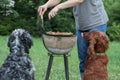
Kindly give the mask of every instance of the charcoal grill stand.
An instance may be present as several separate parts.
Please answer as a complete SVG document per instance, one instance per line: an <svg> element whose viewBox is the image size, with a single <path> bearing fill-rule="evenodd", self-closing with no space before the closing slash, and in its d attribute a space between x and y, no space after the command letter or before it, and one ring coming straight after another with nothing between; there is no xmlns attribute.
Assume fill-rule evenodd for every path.
<svg viewBox="0 0 120 80"><path fill-rule="evenodd" d="M48 51L49 53L48 52L49 56L51 57L49 58L48 67L47 69L45 80L49 80L50 72L51 71L52 63L53 63L53 59L55 54L54 53L51 54L48 49ZM68 68L68 54L60 54L60 55L63 55L64 58L64 66L65 66L65 76L66 76L66 80L69 80L69 68ZM41 25L41 28L42 28L42 34L46 33L46 31L44 27L44 20L43 20L43 15L41 15L42 25ZM44 40L43 40L44 45L45 45ZM42 38L43 39L43 37ZM45 46L46 47L46 46ZM46 48L47 49L47 48Z"/></svg>
<svg viewBox="0 0 120 80"><path fill-rule="evenodd" d="M49 80L50 73L53 61L54 55L55 54L50 54L48 53L50 57L49 60L46 74L45 80ZM66 79L67 80L69 80L69 74L68 61L68 54L62 54L64 58L65 73Z"/></svg>

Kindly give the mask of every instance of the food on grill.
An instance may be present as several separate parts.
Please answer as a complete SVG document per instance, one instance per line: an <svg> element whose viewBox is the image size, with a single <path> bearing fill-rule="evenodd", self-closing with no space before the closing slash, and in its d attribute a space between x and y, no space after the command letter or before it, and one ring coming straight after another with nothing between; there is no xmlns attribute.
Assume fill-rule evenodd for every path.
<svg viewBox="0 0 120 80"><path fill-rule="evenodd" d="M73 33L71 32L54 32L51 31L47 32L47 34L54 35L73 35Z"/></svg>

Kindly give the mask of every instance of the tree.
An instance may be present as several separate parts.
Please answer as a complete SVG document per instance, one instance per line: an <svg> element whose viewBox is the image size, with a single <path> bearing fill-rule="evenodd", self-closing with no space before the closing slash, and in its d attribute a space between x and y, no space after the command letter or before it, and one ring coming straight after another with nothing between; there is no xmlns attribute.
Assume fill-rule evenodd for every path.
<svg viewBox="0 0 120 80"><path fill-rule="evenodd" d="M0 0L0 13L3 15L7 16L14 12L14 10L12 8L14 7L14 3L16 3L12 0Z"/></svg>

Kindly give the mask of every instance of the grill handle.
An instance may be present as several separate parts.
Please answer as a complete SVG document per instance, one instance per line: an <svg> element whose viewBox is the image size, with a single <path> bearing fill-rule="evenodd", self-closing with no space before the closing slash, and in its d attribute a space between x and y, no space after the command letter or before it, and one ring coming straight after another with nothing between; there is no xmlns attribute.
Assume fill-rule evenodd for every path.
<svg viewBox="0 0 120 80"><path fill-rule="evenodd" d="M39 16L41 17L41 22L42 34L46 33L45 27L44 26L44 22L43 15Z"/></svg>

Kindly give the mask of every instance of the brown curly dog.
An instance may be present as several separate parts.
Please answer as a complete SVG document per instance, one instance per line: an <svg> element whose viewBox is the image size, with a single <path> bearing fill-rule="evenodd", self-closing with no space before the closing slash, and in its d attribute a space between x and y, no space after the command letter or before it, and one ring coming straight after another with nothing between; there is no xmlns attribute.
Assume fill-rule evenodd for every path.
<svg viewBox="0 0 120 80"><path fill-rule="evenodd" d="M107 57L106 52L109 46L109 39L108 37L105 33L95 30L91 32L86 33L88 32L83 33L83 34L84 39L88 42L89 45L88 50L88 55L86 59L85 68L84 77L83 75L83 80L108 80L108 74L107 70L108 56Z"/></svg>

